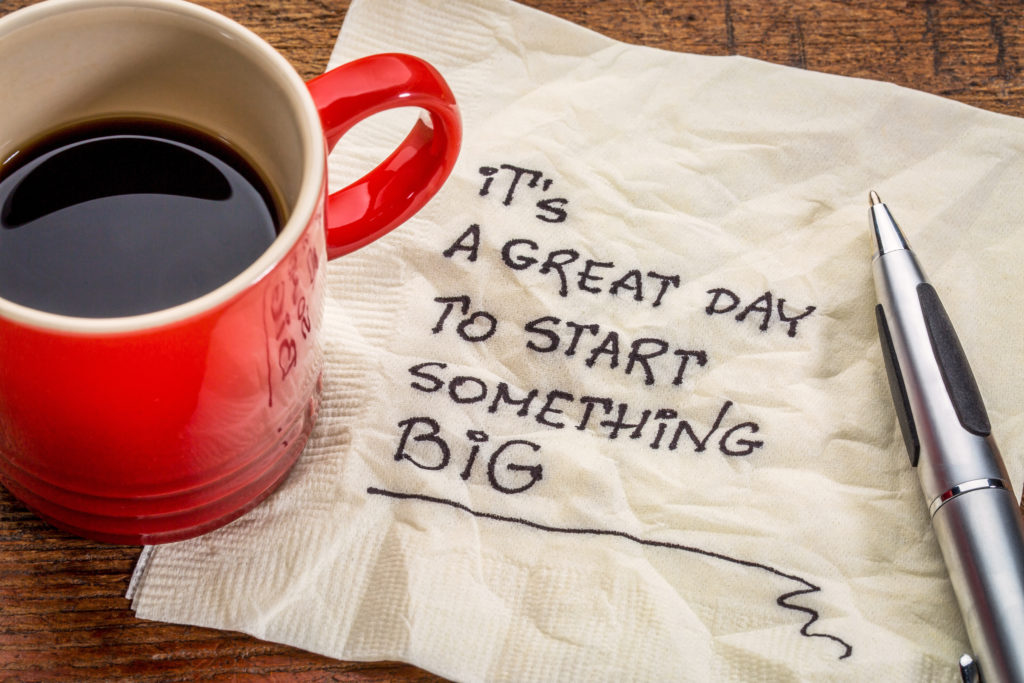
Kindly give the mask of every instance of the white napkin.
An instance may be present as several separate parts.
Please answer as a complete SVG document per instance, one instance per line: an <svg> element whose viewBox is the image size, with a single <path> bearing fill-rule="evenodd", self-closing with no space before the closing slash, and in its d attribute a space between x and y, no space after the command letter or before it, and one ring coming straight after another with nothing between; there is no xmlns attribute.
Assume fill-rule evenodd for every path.
<svg viewBox="0 0 1024 683"><path fill-rule="evenodd" d="M384 50L414 53L434 63L454 87L466 123L464 149L451 180L423 212L386 238L331 265L325 332L327 363L324 409L308 448L285 486L250 515L202 538L149 550L135 575L133 605L139 617L236 630L343 659L399 659L458 680L951 680L966 638L888 394L873 318L867 195L875 188L893 209L959 329L1018 493L1024 465L1024 414L1016 369L1024 353L1020 258L1024 250L1024 122L891 85L802 71L738 57L703 57L626 45L506 0L356 0L349 10L331 65ZM329 162L335 187L381 159L410 126L402 114L369 119L344 139Z"/></svg>

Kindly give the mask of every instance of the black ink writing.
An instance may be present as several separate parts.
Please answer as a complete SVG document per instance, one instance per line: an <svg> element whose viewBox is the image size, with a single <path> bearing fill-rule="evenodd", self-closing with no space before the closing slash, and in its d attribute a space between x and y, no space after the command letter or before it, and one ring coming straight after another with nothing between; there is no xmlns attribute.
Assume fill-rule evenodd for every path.
<svg viewBox="0 0 1024 683"><path fill-rule="evenodd" d="M713 444L719 453L728 456L748 456L765 445L763 440L751 438L761 430L759 424L751 420L735 421L731 416L735 404L728 400L723 401L713 416L705 415L703 419L683 418L674 408L638 409L626 402L616 402L612 398L586 395L578 397L571 392L555 388L542 393L540 389L514 389L504 381L490 382L469 374L449 375L447 363L431 361L413 365L407 370L413 379L408 386L422 393L444 395L453 403L461 405L481 404L490 415L513 408L512 414L552 429L574 428L580 431L589 431L609 439L627 438L631 440L643 440L649 449L675 451L682 448L698 453L704 452Z"/></svg>
<svg viewBox="0 0 1024 683"><path fill-rule="evenodd" d="M467 260L474 263L478 258L480 243L480 226L477 224L471 224L468 229L446 249L441 253L447 258L451 258L458 252L463 251L467 252Z"/></svg>
<svg viewBox="0 0 1024 683"><path fill-rule="evenodd" d="M538 275L554 277L561 297L568 297L570 290L594 294L608 293L616 297L620 291L630 292L634 302L649 302L652 307L659 307L670 288L679 289L682 278L677 274L665 275L649 269L644 275L640 269L621 270L612 261L600 261L588 258L584 259L578 251L569 248L549 250L545 255L536 241L525 238L515 238L505 242L501 250L501 260L506 267L518 271L527 271L537 266Z"/></svg>
<svg viewBox="0 0 1024 683"><path fill-rule="evenodd" d="M402 430L394 457L397 462L406 461L423 470L440 471L447 468L452 459L451 437L443 437L441 426L433 417L412 417L401 421L397 424ZM517 458L525 452L535 454L540 450L539 444L523 439L509 439L501 442L487 458L486 476L489 484L494 490L507 494L521 493L531 488L543 478L543 466L536 462L524 463ZM467 481L472 475L475 464L483 443L489 442L489 436L481 430L467 430L467 437L471 444L465 465L458 476Z"/></svg>
<svg viewBox="0 0 1024 683"><path fill-rule="evenodd" d="M821 592L821 588L801 576L786 572L767 564L730 556L725 554L691 545L661 540L648 539L623 531L604 528L574 527L563 527L544 524L523 518L497 514L478 510L456 501L417 493L408 493L369 487L366 493L398 500L415 501L444 506L467 513L477 518L518 525L549 533L615 538L649 548L696 554L712 560L727 563L787 580L796 584L800 587L779 595L775 602L779 607L803 614L806 618L799 631L803 637L824 639L837 644L841 649L840 660L848 658L853 654L853 647L840 637L826 632L812 632L811 627L821 618L818 610L795 602L796 598L810 596Z"/></svg>
<svg viewBox="0 0 1024 683"><path fill-rule="evenodd" d="M485 343L499 332L516 334L528 350L558 364L574 363L596 373L620 373L638 384L660 388L625 401L575 382L548 381L547 386L521 386L439 361L420 362L408 367L409 386L428 407L399 422L393 459L399 468L438 472L423 477L480 483L501 494L514 495L534 489L546 496L550 476L560 463L553 452L543 453L535 433L547 430L574 430L592 438L636 443L647 457L675 461L713 457L746 458L761 450L772 435L732 400L695 390L711 356L706 349L687 344L679 325L670 332L640 327L626 333L577 310L572 321L558 310L539 310L509 323L484 309L495 295L488 291L475 305L468 295L438 296L432 300L440 306L430 332L469 343ZM573 303L612 300L618 307L666 310L681 301L682 276L659 267L657 261L630 263L608 251L588 254L579 244L563 241L575 226L545 244L548 235L560 234L535 223L560 224L570 219L568 202L549 173L520 165L504 163L480 166L479 200L500 213L526 219L532 230L505 234L495 242L486 240L479 222L468 225L440 254L450 261L500 271L526 288L544 288ZM520 518L478 511L454 500L369 488L371 494L444 505L484 519L514 523L547 532L612 537L649 547L689 552L773 575L797 583L796 589L778 596L777 605L806 615L800 633L805 637L827 639L843 647L839 659L850 657L853 648L838 636L810 630L820 614L795 599L821 590L804 578L769 566L686 545L650 540L615 530L550 526ZM805 329L816 306L794 306L775 291L739 294L727 287L714 287L692 313L699 319L701 303L706 315L754 330L792 338ZM451 429L439 415L451 414L453 405L467 414L484 413L521 426L532 438L493 437L482 429ZM665 397L667 387L695 386L689 406ZM561 457L579 457L575 452L562 452ZM686 262L672 260L672 270Z"/></svg>
<svg viewBox="0 0 1024 683"><path fill-rule="evenodd" d="M645 385L654 385L659 379L676 386L682 384L691 360L698 366L705 366L708 361L707 353L703 350L676 348L666 340L656 337L642 337L623 342L620 333L614 330L603 330L600 324L565 321L563 330L561 319L555 316L546 315L526 323L523 328L527 337L526 348L539 353L551 353L560 350L567 357L575 356L581 348L586 356L584 363L589 368L599 366L617 369L624 357L623 373L627 375L640 374Z"/></svg>
<svg viewBox="0 0 1024 683"><path fill-rule="evenodd" d="M438 297L433 300L444 305L444 309L431 331L435 335L443 331L447 320L457 304L463 317L456 325L455 330L460 338L468 342L480 342L485 341L494 335L498 326L498 322L495 316L485 311L469 312L470 299L467 295L447 297Z"/></svg>
<svg viewBox="0 0 1024 683"><path fill-rule="evenodd" d="M785 306L786 300L781 297L775 297L771 291L766 291L740 310L735 316L736 322L743 322L749 318L753 321L761 320L757 326L761 332L767 331L772 321L773 314L777 314L779 322L787 324L786 334L790 337L796 337L798 323L816 310L816 306L806 306L800 314L790 316L786 314ZM704 310L708 316L731 313L740 307L742 300L740 296L726 288L714 288L707 291L712 297ZM773 308L773 296L776 302Z"/></svg>
<svg viewBox="0 0 1024 683"><path fill-rule="evenodd" d="M521 194L524 187L536 192L547 193L555 182L553 178L544 178L543 172L510 164L501 164L497 166L484 166L479 168L479 173L485 178L478 193L482 197L489 196L496 179L504 181L505 192L501 202L505 206L510 206L516 198L517 190ZM569 199L562 197L544 197L535 203L535 208L540 211L534 216L545 223L563 223L568 216L565 208ZM520 183L525 179L525 184Z"/></svg>

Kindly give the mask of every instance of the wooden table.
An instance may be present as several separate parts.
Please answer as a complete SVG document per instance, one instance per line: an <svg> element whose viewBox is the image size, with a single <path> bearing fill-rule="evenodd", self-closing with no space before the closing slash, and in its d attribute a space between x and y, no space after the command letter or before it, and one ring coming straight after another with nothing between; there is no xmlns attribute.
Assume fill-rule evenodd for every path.
<svg viewBox="0 0 1024 683"><path fill-rule="evenodd" d="M790 0L774 3L758 0L524 0L528 4L623 41L688 52L716 55L739 54L800 68L891 81L1006 114L1024 116L1024 3L1014 0L968 3L957 0ZM344 663L233 633L136 620L123 596L140 548L103 545L71 537L45 525L0 487L0 680L113 680L164 681L193 680L382 681L431 681L439 679L414 667L391 663ZM342 0L204 0L204 4L252 28L283 53L305 79L323 71L349 2ZM30 3L26 0L0 0L0 14Z"/></svg>

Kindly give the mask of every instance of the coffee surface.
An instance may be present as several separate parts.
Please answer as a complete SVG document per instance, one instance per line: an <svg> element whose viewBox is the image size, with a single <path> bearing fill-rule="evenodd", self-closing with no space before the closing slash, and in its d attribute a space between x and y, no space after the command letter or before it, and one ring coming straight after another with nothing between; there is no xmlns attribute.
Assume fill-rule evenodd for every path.
<svg viewBox="0 0 1024 683"><path fill-rule="evenodd" d="M22 148L0 168L0 297L39 310L80 317L117 317L156 311L192 300L222 285L253 263L274 240L280 227L278 212L261 175L224 141L176 123L131 120L111 120L66 128Z"/></svg>

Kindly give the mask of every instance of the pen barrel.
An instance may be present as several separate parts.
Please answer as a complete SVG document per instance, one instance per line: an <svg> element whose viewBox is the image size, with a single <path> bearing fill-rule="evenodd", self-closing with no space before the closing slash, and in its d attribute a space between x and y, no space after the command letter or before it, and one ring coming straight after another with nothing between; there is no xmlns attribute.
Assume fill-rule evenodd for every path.
<svg viewBox="0 0 1024 683"><path fill-rule="evenodd" d="M936 537L946 564L983 683L1024 683L1024 526L1015 498L1008 489L995 487L972 490L950 498L937 509L932 519Z"/></svg>
<svg viewBox="0 0 1024 683"><path fill-rule="evenodd" d="M988 417L964 353L935 291L928 283L913 253L908 249L900 249L876 257L873 264L878 303L878 325L892 392L912 464L917 470L926 501L930 505L951 489L967 481L990 479L1008 482L1008 477L994 441L989 433Z"/></svg>
<svg viewBox="0 0 1024 683"><path fill-rule="evenodd" d="M956 333L937 295L925 277L912 252L901 242L879 241L880 253L873 262L877 298L876 316L891 390L912 465L916 468L935 531L983 683L1024 683L1024 524L993 437L983 401Z"/></svg>

